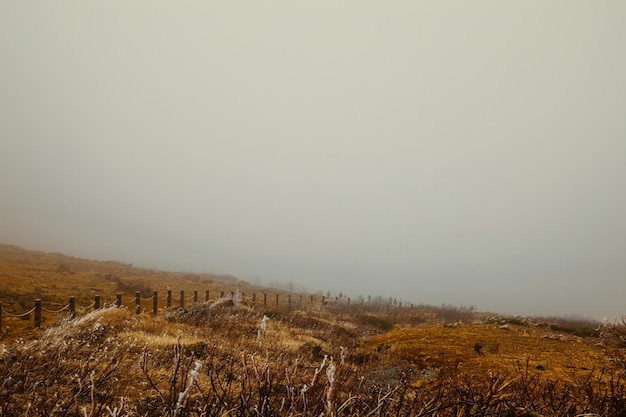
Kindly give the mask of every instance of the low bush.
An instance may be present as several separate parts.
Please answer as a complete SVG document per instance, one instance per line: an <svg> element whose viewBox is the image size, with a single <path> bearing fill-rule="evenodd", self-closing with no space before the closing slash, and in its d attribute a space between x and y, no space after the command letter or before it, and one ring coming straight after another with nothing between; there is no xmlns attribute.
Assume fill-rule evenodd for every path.
<svg viewBox="0 0 626 417"><path fill-rule="evenodd" d="M135 314L127 309L103 309L43 330L30 341L18 340L3 346L0 356L0 372L4 376L0 391L0 416L160 416L331 416L560 416L596 413L605 416L620 416L626 408L626 384L623 365L626 334L625 325L607 326L603 332L606 353L621 361L622 368L592 370L566 380L545 376L526 360L515 368L467 369L454 362L442 362L435 368L427 366L428 359L423 356L424 366L387 354L398 350L391 338L385 346L368 357L350 347L352 330L336 331L340 326L326 312L312 313L308 322L303 312L283 312L280 320L263 320L263 312L222 302L214 304L202 303L186 310L171 309L166 318ZM390 328L384 317L360 314L351 323L365 323L369 326ZM318 329L305 328L314 322ZM440 327L442 332L457 331Z"/></svg>

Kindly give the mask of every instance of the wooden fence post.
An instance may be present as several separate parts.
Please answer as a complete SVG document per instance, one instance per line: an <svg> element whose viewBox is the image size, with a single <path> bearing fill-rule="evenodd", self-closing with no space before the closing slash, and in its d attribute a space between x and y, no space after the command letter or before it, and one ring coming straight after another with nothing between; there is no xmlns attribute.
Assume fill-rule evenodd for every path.
<svg viewBox="0 0 626 417"><path fill-rule="evenodd" d="M310 296L310 302L312 305L314 300L314 296L312 293Z"/></svg>
<svg viewBox="0 0 626 417"><path fill-rule="evenodd" d="M198 302L198 291L196 290L194 290L194 304L197 304Z"/></svg>
<svg viewBox="0 0 626 417"><path fill-rule="evenodd" d="M291 294L289 294L288 297L288 306L291 306Z"/></svg>
<svg viewBox="0 0 626 417"><path fill-rule="evenodd" d="M36 299L35 302L34 323L35 328L40 328L41 324L42 308L42 300L40 299Z"/></svg>
<svg viewBox="0 0 626 417"><path fill-rule="evenodd" d="M75 315L75 306L76 308L75 298L74 296L70 296L69 299L69 313L70 317L74 317Z"/></svg>
<svg viewBox="0 0 626 417"><path fill-rule="evenodd" d="M206 290L205 293L205 301L208 302L209 300L209 290Z"/></svg>
<svg viewBox="0 0 626 417"><path fill-rule="evenodd" d="M167 290L167 294L166 307L169 308L171 307L172 303L172 292L171 290Z"/></svg>
<svg viewBox="0 0 626 417"><path fill-rule="evenodd" d="M220 294L220 298L222 298L223 300L224 296L224 291L221 291Z"/></svg>
<svg viewBox="0 0 626 417"><path fill-rule="evenodd" d="M256 302L256 293L252 293L252 303L255 304Z"/></svg>
<svg viewBox="0 0 626 417"><path fill-rule="evenodd" d="M122 306L122 293L117 293L116 298L116 307L119 308Z"/></svg>
<svg viewBox="0 0 626 417"><path fill-rule="evenodd" d="M279 294L276 294L276 306L280 305L279 304Z"/></svg>
<svg viewBox="0 0 626 417"><path fill-rule="evenodd" d="M101 296L99 295L95 295L94 305L94 309L96 310L100 309L101 300Z"/></svg>
<svg viewBox="0 0 626 417"><path fill-rule="evenodd" d="M302 299L303 297L301 293L299 296L299 304L302 304Z"/></svg>
<svg viewBox="0 0 626 417"><path fill-rule="evenodd" d="M185 297L184 294L184 290L181 290L180 293L180 307L183 308L184 308L185 303L184 298Z"/></svg>
<svg viewBox="0 0 626 417"><path fill-rule="evenodd" d="M153 314L156 315L158 310L158 292L159 291L155 290L153 292Z"/></svg>
<svg viewBox="0 0 626 417"><path fill-rule="evenodd" d="M135 294L135 306L136 304L135 312L136 314L140 314L141 308L141 295L140 291L136 291Z"/></svg>
<svg viewBox="0 0 626 417"><path fill-rule="evenodd" d="M267 293L264 293L263 296L263 305L266 306L267 304Z"/></svg>

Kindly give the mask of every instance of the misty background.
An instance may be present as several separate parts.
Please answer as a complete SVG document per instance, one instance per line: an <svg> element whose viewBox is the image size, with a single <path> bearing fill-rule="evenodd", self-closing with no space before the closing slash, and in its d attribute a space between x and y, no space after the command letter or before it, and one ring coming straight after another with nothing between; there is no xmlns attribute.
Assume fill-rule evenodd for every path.
<svg viewBox="0 0 626 417"><path fill-rule="evenodd" d="M416 303L468 305L508 314L577 315L610 319L626 314L626 48L626 2L374 1L253 1L225 2L105 1L0 1L0 242L94 259L110 259L166 270L231 274L254 284L282 283L311 291L391 297Z"/></svg>

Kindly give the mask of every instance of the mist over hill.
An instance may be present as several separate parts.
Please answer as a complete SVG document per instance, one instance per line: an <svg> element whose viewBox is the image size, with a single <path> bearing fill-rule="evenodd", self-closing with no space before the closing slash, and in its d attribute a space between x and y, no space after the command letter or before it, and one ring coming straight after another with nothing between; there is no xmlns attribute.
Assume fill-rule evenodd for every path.
<svg viewBox="0 0 626 417"><path fill-rule="evenodd" d="M618 318L624 313L623 295L626 291L626 195L623 191L626 172L625 72L626 3L559 0L548 3L505 3L487 0L480 4L400 1L393 4L365 0L261 3L203 2L184 4L145 0L90 2L36 0L0 3L0 139L0 240L25 247L164 270L233 275L246 282L279 283L325 292L389 297L437 305L445 303L525 315L542 314Z"/></svg>

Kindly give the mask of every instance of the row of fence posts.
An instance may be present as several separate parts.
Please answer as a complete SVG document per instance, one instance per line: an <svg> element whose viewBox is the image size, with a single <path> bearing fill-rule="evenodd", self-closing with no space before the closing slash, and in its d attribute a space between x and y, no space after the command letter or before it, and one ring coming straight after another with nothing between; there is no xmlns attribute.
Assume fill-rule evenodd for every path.
<svg viewBox="0 0 626 417"><path fill-rule="evenodd" d="M19 315L10 315L14 317L28 316L32 311L34 314L34 324L35 328L40 328L41 326L43 308L41 299L36 299L34 308L30 312ZM67 305L57 312L67 309L70 317L76 316L76 297L70 296L68 305ZM158 310L158 291L154 290L152 296L147 300L152 300L152 314L156 315ZM135 314L141 314L141 292L135 291ZM95 311L103 307L100 295L95 295L93 306ZM172 305L172 290L167 290L166 307L171 309ZM122 307L122 299L123 293L116 293L115 307ZM180 293L179 306L185 308L185 291L181 289ZM3 321L3 313L2 302L0 302L0 334L2 331ZM194 304L198 304L198 290L193 292L193 300ZM275 294L275 305L279 307L280 299L280 294ZM263 307L267 306L267 293L263 293ZM290 306L292 302L291 293L287 297L287 305ZM205 302L209 302L209 290L205 291ZM252 293L252 303L256 305L256 293ZM314 301L314 295L310 294L310 301L311 305ZM326 304L326 297L322 295L322 304ZM302 304L303 296L299 294L299 303ZM234 300L236 293L231 291L231 296ZM224 298L223 290L220 294L220 298ZM350 299L348 298L346 303L350 304ZM244 293L241 293L241 297L244 298Z"/></svg>

